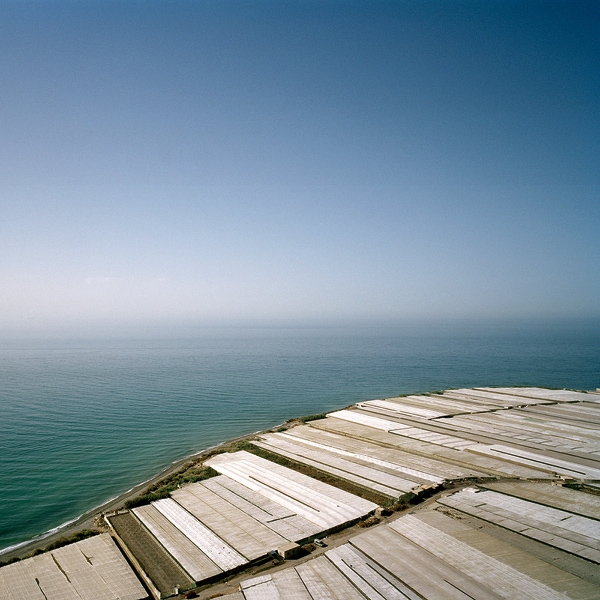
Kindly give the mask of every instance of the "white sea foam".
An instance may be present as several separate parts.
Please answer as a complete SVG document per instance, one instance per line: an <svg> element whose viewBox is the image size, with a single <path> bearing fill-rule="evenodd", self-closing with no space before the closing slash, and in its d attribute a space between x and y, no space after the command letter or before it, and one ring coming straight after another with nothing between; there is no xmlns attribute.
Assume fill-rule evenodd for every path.
<svg viewBox="0 0 600 600"><path fill-rule="evenodd" d="M58 532L68 527L72 524L79 520L85 513L75 518L65 522L60 525L48 530L40 535L36 536L29 540L1 549L0 550L0 555L27 545L31 543L39 541L45 539Z"/></svg>

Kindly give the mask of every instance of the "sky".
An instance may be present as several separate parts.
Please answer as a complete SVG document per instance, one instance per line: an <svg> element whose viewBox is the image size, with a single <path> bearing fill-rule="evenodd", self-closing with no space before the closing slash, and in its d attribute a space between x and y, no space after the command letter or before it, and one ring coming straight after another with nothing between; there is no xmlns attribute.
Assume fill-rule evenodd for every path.
<svg viewBox="0 0 600 600"><path fill-rule="evenodd" d="M0 0L0 335L80 328L236 323L468 318L599 317L600 309L600 5L591 1L405 1L81 0Z"/></svg>

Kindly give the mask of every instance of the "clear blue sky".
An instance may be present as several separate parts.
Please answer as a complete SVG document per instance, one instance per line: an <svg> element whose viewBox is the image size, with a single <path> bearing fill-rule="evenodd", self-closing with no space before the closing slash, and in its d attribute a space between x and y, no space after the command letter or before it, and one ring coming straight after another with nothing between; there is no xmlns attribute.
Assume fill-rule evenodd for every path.
<svg viewBox="0 0 600 600"><path fill-rule="evenodd" d="M0 333L105 323L180 323L436 317L600 316L600 4L590 1L394 1L390 2L284 1L1 1L0 13Z"/></svg>

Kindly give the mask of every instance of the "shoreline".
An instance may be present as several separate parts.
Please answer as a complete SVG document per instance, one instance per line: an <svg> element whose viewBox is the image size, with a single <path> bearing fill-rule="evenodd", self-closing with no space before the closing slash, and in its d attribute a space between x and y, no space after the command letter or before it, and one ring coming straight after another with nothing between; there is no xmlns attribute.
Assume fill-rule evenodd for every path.
<svg viewBox="0 0 600 600"><path fill-rule="evenodd" d="M186 456L175 461L156 475L145 481L138 484L126 491L85 512L72 520L40 534L31 539L0 550L0 562L5 562L15 558L23 559L38 550L44 551L46 547L62 538L69 537L81 531L88 529L100 532L101 528L94 523L101 514L122 508L127 501L140 495L144 489L179 471L187 463L191 460L199 458L217 449L248 439L265 432L285 425L299 419L293 418L279 424L247 434L229 439Z"/></svg>
<svg viewBox="0 0 600 600"><path fill-rule="evenodd" d="M302 423L315 417L320 418L328 413L321 413L317 415L308 415L300 417L294 417L261 430L227 439L217 444L192 453L175 461L154 476L138 484L126 491L85 512L72 520L40 534L31 539L0 550L0 562L6 562L14 558L22 559L39 550L44 551L48 546L62 538L67 538L87 529L100 533L107 530L105 523L96 524L96 519L102 515L123 508L126 502L139 496L147 488L182 470L183 466L190 461L200 459L204 456L217 450L277 429L281 427ZM594 390L585 390L583 393L600 394L600 388ZM427 395L431 393L415 392L419 395ZM354 407L353 403L342 408ZM551 389L568 389L566 388L547 388Z"/></svg>

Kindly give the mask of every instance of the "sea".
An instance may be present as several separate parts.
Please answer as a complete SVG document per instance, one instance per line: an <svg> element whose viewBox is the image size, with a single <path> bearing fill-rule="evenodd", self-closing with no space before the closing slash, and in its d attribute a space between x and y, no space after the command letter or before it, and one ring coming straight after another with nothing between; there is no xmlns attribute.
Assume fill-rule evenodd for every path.
<svg viewBox="0 0 600 600"><path fill-rule="evenodd" d="M55 531L81 515L156 475L175 461L231 438L278 425L290 418L338 409L358 401L453 388L484 386L538 386L590 390L600 387L600 319L563 320L428 322L371 325L226 327L198 329L183 336L135 339L43 339L0 340L0 549L5 550Z"/></svg>

